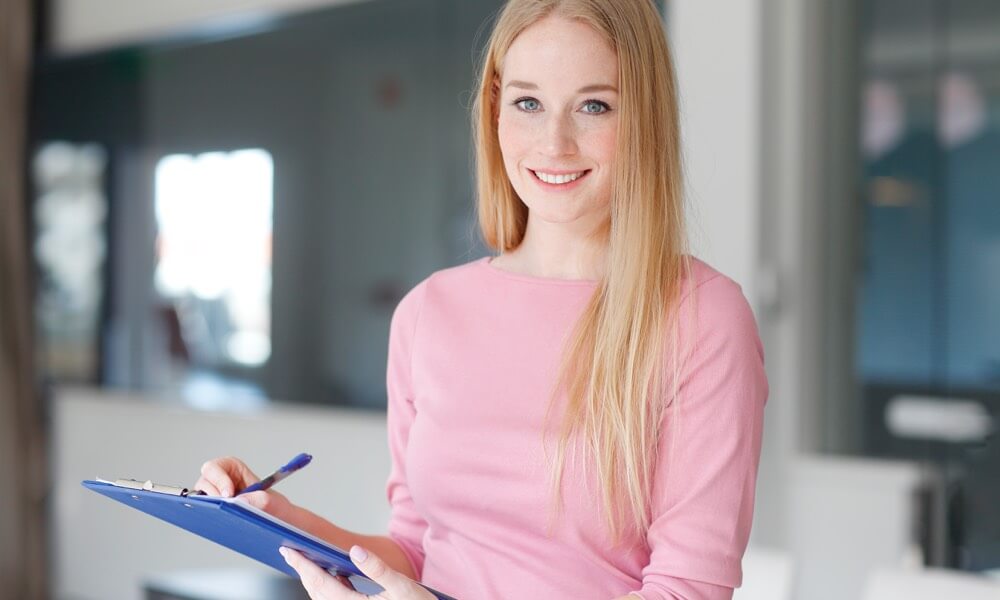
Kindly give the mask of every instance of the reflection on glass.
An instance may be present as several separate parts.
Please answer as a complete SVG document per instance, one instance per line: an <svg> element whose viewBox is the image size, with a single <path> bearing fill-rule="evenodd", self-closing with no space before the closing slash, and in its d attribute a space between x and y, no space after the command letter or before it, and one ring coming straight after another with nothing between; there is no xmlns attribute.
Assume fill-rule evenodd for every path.
<svg viewBox="0 0 1000 600"><path fill-rule="evenodd" d="M945 194L944 235L946 241L944 261L946 295L945 370L950 385L963 388L1000 390L1000 280L1000 132L989 124L987 98L978 79L965 72L953 71L942 75L939 93L940 105L938 128L942 149L943 181Z"/></svg>
<svg viewBox="0 0 1000 600"><path fill-rule="evenodd" d="M865 381L929 384L933 376L934 295L932 291L933 246L932 241L934 171L926 167L933 159L936 148L934 136L915 109L913 95L920 95L920 82L877 77L864 84L863 93L862 150L866 180L864 276L860 292L858 364Z"/></svg>
<svg viewBox="0 0 1000 600"><path fill-rule="evenodd" d="M97 144L73 144L65 142L48 142L39 148L32 160L33 181L36 192L33 214L37 231L33 251L40 273L39 291L36 302L36 314L41 337L41 364L46 375L57 380L94 381L98 371L100 317L104 291L103 271L107 249L105 226L108 207L103 188L107 162L106 152Z"/></svg>
<svg viewBox="0 0 1000 600"><path fill-rule="evenodd" d="M270 315L272 247L273 163L269 153L259 148L227 152L216 152L193 155L176 154L163 157L157 165L155 175L155 212L158 232L155 287L163 297L171 300L183 346L181 352L201 364L236 364L254 366L264 364L271 354Z"/></svg>
<svg viewBox="0 0 1000 600"><path fill-rule="evenodd" d="M862 73L862 154L864 162L863 265L858 291L857 364L864 406L862 453L921 461L940 472L942 483L935 492L945 507L936 533L925 527L923 540L929 563L977 571L1000 569L1000 444L995 433L1000 427L1000 222L1000 2L994 0L867 0Z"/></svg>

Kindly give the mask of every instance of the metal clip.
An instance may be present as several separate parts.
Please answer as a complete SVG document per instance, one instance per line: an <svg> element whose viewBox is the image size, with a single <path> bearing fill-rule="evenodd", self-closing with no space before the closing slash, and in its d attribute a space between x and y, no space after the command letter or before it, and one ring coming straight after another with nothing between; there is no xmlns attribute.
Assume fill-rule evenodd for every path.
<svg viewBox="0 0 1000 600"><path fill-rule="evenodd" d="M125 488L163 493L177 496L186 497L190 495L205 495L205 493L199 490L190 490L187 488L160 484L156 484L150 480L144 481L146 482L130 479L117 479L112 483L117 486Z"/></svg>

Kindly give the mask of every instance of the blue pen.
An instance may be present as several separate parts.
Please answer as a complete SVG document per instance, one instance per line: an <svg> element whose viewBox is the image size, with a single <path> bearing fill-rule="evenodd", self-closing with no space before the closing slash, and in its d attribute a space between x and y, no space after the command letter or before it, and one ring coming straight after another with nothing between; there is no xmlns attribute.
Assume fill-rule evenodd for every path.
<svg viewBox="0 0 1000 600"><path fill-rule="evenodd" d="M285 465L258 482L250 485L236 494L239 495L251 492L266 490L293 473L301 469L310 463L312 459L312 455L305 453L301 453L292 459Z"/></svg>

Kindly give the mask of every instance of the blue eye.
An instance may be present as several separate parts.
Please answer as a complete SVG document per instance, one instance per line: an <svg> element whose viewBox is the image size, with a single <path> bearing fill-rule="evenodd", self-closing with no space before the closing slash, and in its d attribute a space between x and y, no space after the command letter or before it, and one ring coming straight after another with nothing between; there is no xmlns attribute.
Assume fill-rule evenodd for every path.
<svg viewBox="0 0 1000 600"><path fill-rule="evenodd" d="M539 101L533 98L522 98L515 101L514 104L521 110L527 112L536 112L540 109L540 105Z"/></svg>
<svg viewBox="0 0 1000 600"><path fill-rule="evenodd" d="M596 100L587 100L583 106L583 112L590 114L602 114L611 110L608 104L604 102Z"/></svg>

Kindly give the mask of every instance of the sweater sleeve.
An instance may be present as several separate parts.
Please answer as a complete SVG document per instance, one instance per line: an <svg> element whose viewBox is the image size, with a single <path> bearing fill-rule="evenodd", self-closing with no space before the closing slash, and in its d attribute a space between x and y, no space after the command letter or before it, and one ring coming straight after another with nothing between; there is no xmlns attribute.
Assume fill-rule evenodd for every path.
<svg viewBox="0 0 1000 600"><path fill-rule="evenodd" d="M677 406L667 407L652 500L652 522L646 538L651 552L649 565L643 570L643 587L634 594L646 600L728 600L742 579L741 561L749 538L754 505L755 486L761 447L764 407L768 392L762 348L753 314L737 283L718 275L704 282L681 303L681 346L688 337L692 343L686 364L682 364Z"/></svg>
<svg viewBox="0 0 1000 600"><path fill-rule="evenodd" d="M406 457L410 429L416 415L411 375L411 359L419 314L423 301L426 281L413 288L399 303L392 316L390 328L387 367L387 425L388 443L391 460L391 469L387 484L387 493L391 512L388 530L390 538L398 544L411 563L417 580L421 578L425 555L422 542L427 523L417 509L411 496L407 480Z"/></svg>

